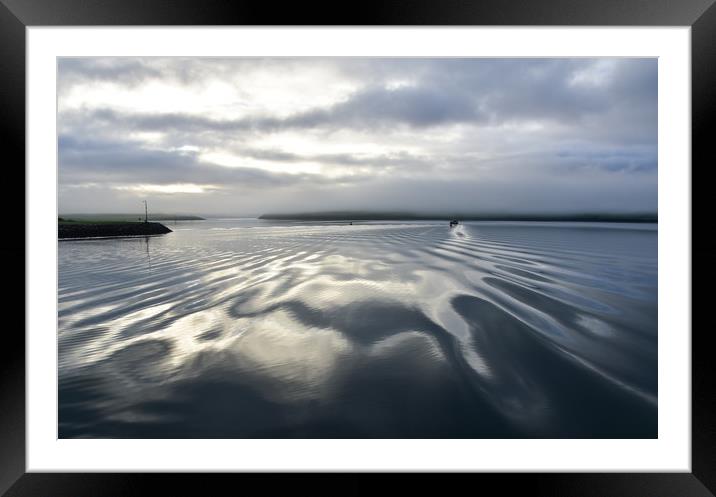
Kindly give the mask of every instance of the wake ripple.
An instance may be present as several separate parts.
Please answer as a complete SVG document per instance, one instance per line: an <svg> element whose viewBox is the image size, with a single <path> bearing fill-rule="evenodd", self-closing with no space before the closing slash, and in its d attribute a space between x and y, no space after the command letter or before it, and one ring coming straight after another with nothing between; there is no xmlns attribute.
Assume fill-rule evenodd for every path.
<svg viewBox="0 0 716 497"><path fill-rule="evenodd" d="M451 229L441 224L377 224L251 227L206 224L189 227L159 238L60 242L58 305L59 421L60 437L241 437L420 437L511 437L652 438L657 435L657 379L656 230L467 223Z"/></svg>

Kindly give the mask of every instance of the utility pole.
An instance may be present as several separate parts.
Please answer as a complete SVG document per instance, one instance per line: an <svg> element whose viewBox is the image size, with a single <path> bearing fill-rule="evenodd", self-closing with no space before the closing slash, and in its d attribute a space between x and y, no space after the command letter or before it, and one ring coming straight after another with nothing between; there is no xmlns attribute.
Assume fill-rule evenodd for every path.
<svg viewBox="0 0 716 497"><path fill-rule="evenodd" d="M143 222L147 223L148 222L147 205L147 201L145 200L143 200L143 202L145 206L145 221Z"/></svg>

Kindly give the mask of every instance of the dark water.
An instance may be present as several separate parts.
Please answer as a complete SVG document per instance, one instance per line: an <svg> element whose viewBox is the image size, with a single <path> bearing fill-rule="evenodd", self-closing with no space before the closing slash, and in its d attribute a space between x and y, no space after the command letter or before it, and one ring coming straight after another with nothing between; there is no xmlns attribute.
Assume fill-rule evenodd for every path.
<svg viewBox="0 0 716 497"><path fill-rule="evenodd" d="M646 438L657 437L657 225L526 223L468 223L451 230L446 223L271 224L249 219L169 223L175 233L153 238L70 241L59 242L59 436L117 438L283 438L338 437L493 438L570 437Z"/></svg>

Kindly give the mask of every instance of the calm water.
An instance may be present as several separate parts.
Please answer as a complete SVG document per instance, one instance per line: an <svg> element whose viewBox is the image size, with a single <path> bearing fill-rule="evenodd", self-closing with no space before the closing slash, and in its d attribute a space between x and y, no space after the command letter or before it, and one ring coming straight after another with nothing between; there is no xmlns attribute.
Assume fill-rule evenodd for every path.
<svg viewBox="0 0 716 497"><path fill-rule="evenodd" d="M467 223L451 230L446 223L282 224L248 220L212 220L166 224L176 232L160 237L59 242L59 436L118 438L380 437L397 438L657 437L657 225L528 223Z"/></svg>

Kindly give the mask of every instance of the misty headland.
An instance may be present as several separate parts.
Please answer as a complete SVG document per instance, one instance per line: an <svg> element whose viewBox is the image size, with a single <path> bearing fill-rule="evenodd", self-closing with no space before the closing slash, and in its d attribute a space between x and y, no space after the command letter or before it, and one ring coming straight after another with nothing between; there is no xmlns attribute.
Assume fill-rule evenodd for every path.
<svg viewBox="0 0 716 497"><path fill-rule="evenodd" d="M321 221L389 220L449 220L453 219L467 221L523 221L546 222L607 222L630 223L658 223L658 213L613 213L609 212L593 213L479 213L454 212L438 213L396 211L392 212L363 210L357 211L333 211L290 213L269 213L260 215L258 219L273 220Z"/></svg>

